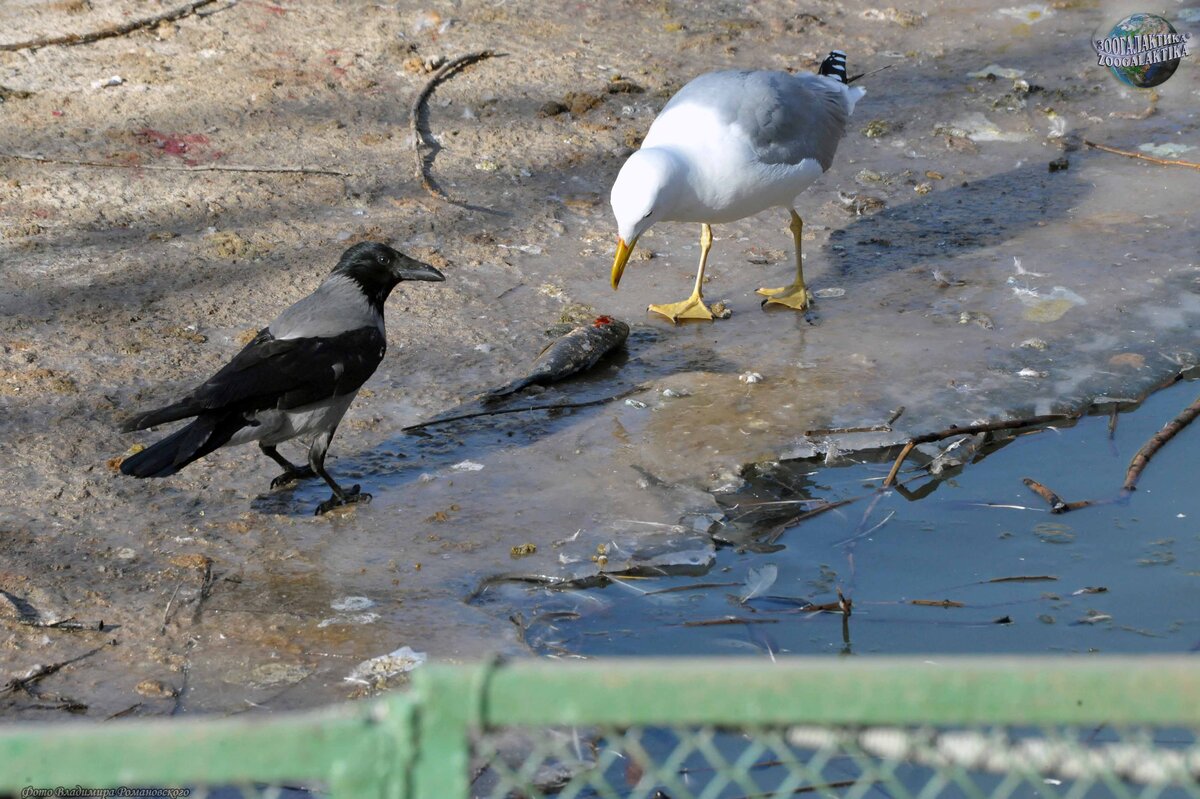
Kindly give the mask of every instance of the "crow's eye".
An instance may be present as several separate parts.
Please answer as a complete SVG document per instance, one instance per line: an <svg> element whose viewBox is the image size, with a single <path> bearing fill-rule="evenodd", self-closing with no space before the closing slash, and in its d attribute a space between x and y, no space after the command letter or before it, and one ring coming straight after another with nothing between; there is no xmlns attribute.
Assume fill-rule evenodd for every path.
<svg viewBox="0 0 1200 799"><path fill-rule="evenodd" d="M386 265L389 263L389 259L387 255L381 254L376 257L379 264Z"/></svg>

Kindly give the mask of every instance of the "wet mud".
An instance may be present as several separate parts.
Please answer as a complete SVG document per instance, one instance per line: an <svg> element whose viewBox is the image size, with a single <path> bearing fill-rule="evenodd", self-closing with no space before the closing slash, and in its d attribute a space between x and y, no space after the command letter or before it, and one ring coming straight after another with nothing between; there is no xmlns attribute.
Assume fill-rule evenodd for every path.
<svg viewBox="0 0 1200 799"><path fill-rule="evenodd" d="M487 578L520 573L586 580L679 550L708 573L669 578L743 584L773 553L747 549L729 575L715 531L730 520L727 496L762 484L746 466L805 459L880 463L910 436L976 420L1084 410L1103 398L1133 403L1196 362L1200 283L1194 173L1087 149L1082 139L1197 159L1196 70L1189 61L1150 99L1095 65L1088 38L1123 14L1119 4L1062 2L1008 13L996 6L919 2L894 12L865 4L575 4L569 11L533 4L305 4L244 2L92 45L0 53L0 455L6 482L0 505L0 589L21 604L0 615L2 680L97 651L0 698L6 719L261 712L329 702L380 688L347 679L362 662L408 647L438 661L550 651L527 626L540 612L586 612L576 607L536 609L525 585ZM694 276L699 229L661 224L645 236L616 294L607 280L616 235L606 196L619 167L671 93L698 72L727 67L812 69L834 47L848 51L851 71L875 69L832 169L801 197L806 275L818 299L811 313L760 309L754 289L790 275L792 255L783 211L717 227L704 296L731 309L730 319L675 327L645 315L646 304L683 299ZM313 288L351 241L385 239L445 272L446 284L402 286L388 303L389 354L348 415L330 449L330 471L374 494L373 503L317 519L310 514L327 492L315 483L269 492L275 467L250 448L219 452L166 481L129 481L114 466L141 437L116 432L123 416L181 393L227 360L244 336ZM632 325L626 347L576 378L509 399L499 408L549 406L408 431L404 428L474 403L477 395L523 371L560 326L605 313ZM976 532L907 548L897 538L855 606L902 597L986 603L982 593L926 595L933 579L901 585L903 574L929 576L947 562L979 579L1019 571L990 549L998 533ZM4 42L103 26L140 12L131 4L21 3L0 8ZM408 107L439 62L486 48L506 54L470 66L433 92L426 119L438 146L431 173L457 205L429 196L415 175ZM653 613L628 626L598 624L555 654L646 653ZM828 603L846 570L815 553L803 563L784 596ZM1077 599L1037 636L1015 636L1006 651L1037 650L1089 608ZM856 505L814 519L831 545L857 534ZM731 588L663 595L717 614ZM104 623L92 630L29 625L31 618ZM1088 493L1048 474L1038 477L1073 499ZM983 624L1013 612L980 608L962 618ZM1066 581L1069 554L1037 565ZM614 584L579 595L642 597ZM990 650L995 641L961 637L963 651ZM174 171L227 166L311 171ZM1150 559L1160 533L1136 528ZM858 466L849 483L878 478L878 467ZM1022 449L1017 441L961 475ZM910 606L905 613L951 613L955 609Z"/></svg>

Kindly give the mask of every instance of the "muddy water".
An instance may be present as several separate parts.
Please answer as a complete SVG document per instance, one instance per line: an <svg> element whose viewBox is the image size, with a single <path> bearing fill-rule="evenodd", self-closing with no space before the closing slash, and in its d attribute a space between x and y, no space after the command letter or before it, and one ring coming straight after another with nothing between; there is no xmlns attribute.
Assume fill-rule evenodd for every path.
<svg viewBox="0 0 1200 799"><path fill-rule="evenodd" d="M12 673L120 642L46 681L46 689L90 704L89 713L250 712L331 702L361 690L343 680L361 661L408 646L443 661L506 653L650 652L668 640L687 652L841 651L841 620L802 612L840 585L856 603L848 645L855 652L1188 647L1188 628L1151 614L1155 589L1189 597L1187 521L1150 513L1187 497L1182 466L1163 461L1131 504L1052 519L1043 512L961 506L958 499L1038 505L1019 484L1023 463L1060 464L1040 478L1071 499L1116 482L1085 480L1075 463L1120 465L1136 442L1188 400L1175 391L1120 422L1113 457L1097 420L1015 441L913 503L894 493L876 505L867 526L894 517L846 551L861 522L861 502L787 532L777 553L715 547L712 535L750 523L732 504L857 495L881 475L878 449L957 422L1086 408L1098 397L1136 399L1196 359L1200 298L1194 174L1084 149L1084 136L1126 148L1175 146L1178 157L1197 159L1196 71L1187 64L1150 101L1095 66L1087 39L1124 12L1116 6L1061 2L1028 19L985 4L913 3L908 16L838 3L813 3L814 22L786 3L581 7L575 20L548 6L443 7L431 28L417 6L291 7L282 14L242 4L158 38L12 56L3 82L36 94L6 103L5 147L80 159L164 159L128 128L204 136L232 162L334 165L357 174L347 182L120 171L56 172L16 163L4 192L4 442L14 490L4 498L2 586L50 615L106 620L107 634L70 635L11 624L0 659ZM663 224L644 237L617 294L606 281L615 233L605 197L622 159L675 87L708 68L797 66L838 45L851 52L852 68L876 69L832 170L801 197L807 276L819 299L811 314L760 310L754 289L786 278L793 257L782 211L718 227L705 294L734 311L726 321L676 327L645 316L645 304L683 298L699 251L694 227ZM447 284L399 291L389 307L390 355L339 431L330 468L375 494L373 504L319 520L309 514L328 492L315 484L265 493L273 469L248 450L218 453L168 481L133 484L103 465L133 442L112 432L119 416L192 385L236 351L236 337L310 290L350 237L392 236L400 247L443 258ZM565 405L634 392L606 404L489 417L404 433L403 427L454 409L477 410L471 397L518 374L562 316L610 313L634 326L626 350L584 377L502 406ZM442 143L433 170L446 190L491 214L430 201L407 175L404 104L428 77L399 68L411 44L421 58L500 46L511 55L483 63L437 89L428 122ZM642 582L556 595L500 583L468 603L483 579L505 573L594 580L601 569L647 562L682 574L652 581L667 587L693 580L744 583L751 569L777 567L770 600L730 606L732 587L644 597ZM602 104L581 114L538 117L541 104L582 88L599 92ZM743 611L781 619L749 629L674 625ZM558 609L581 614L558 632L512 625ZM23 697L0 709L23 718L63 715ZM879 425L904 408L888 432L826 436L822 428ZM968 585L981 579L1046 572L1056 582ZM646 86L643 94L606 94L616 72ZM898 605L910 598L963 601L965 609ZM126 85L87 90L120 63ZM1025 80L971 76L993 64ZM820 470L805 457L868 463ZM1075 626L1092 609L1114 618ZM759 475L746 464L789 463ZM207 588L196 556L212 559ZM1184 441L1159 457L1187 458ZM1100 582L1109 593L1071 595ZM229 84L245 102L229 107Z"/></svg>

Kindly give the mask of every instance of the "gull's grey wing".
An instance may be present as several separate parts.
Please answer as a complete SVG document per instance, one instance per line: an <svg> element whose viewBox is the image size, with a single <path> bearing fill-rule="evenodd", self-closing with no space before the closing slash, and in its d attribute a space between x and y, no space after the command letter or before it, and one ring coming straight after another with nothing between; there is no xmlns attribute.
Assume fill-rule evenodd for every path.
<svg viewBox="0 0 1200 799"><path fill-rule="evenodd" d="M725 122L734 124L745 132L760 162L770 164L798 164L805 159L816 159L826 171L831 165L849 115L844 89L830 79L807 73L795 75L779 71L722 71L703 75L686 84L663 109L663 115L676 104L698 103L715 110Z"/></svg>

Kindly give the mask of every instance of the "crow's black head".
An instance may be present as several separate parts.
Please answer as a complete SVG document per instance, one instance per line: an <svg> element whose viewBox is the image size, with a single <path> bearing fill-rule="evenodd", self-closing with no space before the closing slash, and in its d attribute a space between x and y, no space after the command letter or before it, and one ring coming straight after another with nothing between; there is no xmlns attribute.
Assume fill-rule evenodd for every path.
<svg viewBox="0 0 1200 799"><path fill-rule="evenodd" d="M444 275L434 267L411 258L382 243L364 242L354 245L345 251L333 271L347 276L355 280L373 304L382 306L393 288L400 282L407 280L434 281L444 281Z"/></svg>

